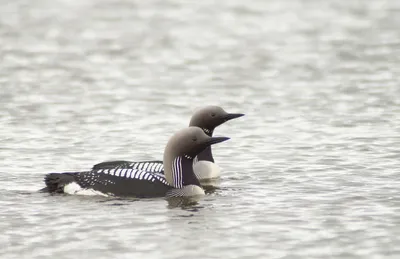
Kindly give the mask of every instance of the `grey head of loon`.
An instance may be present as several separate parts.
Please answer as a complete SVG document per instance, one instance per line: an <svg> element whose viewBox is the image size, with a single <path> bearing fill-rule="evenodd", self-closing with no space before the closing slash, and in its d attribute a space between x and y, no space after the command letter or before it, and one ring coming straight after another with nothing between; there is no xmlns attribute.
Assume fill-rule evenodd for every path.
<svg viewBox="0 0 400 259"><path fill-rule="evenodd" d="M212 136L215 128L220 125L230 120L244 116L244 114L240 113L228 113L222 108L218 106L206 106L195 111L190 120L189 126L196 126L201 128L208 136ZM214 159L212 154L211 147L208 147L198 154L197 159L199 161L208 161L214 163Z"/></svg>
<svg viewBox="0 0 400 259"><path fill-rule="evenodd" d="M196 126L201 128L207 135L212 136L214 129L218 126L230 120L244 116L244 114L240 113L228 113L222 108L218 106L206 106L195 111L190 120L189 126Z"/></svg>
<svg viewBox="0 0 400 259"><path fill-rule="evenodd" d="M212 137L207 135L201 128L190 126L179 131L170 138L165 148L163 160L164 166L165 177L168 183L176 189L180 189L188 185L201 186L193 171L193 160L196 155L209 146L228 140L230 138L224 137Z"/></svg>

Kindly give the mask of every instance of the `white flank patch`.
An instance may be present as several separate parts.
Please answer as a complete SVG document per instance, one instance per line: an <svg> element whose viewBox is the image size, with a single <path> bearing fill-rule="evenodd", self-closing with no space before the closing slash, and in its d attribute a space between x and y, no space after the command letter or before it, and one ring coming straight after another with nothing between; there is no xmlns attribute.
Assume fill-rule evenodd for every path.
<svg viewBox="0 0 400 259"><path fill-rule="evenodd" d="M70 194L73 195L78 195L95 196L97 195L107 197L109 196L101 192L91 189L85 189L79 186L76 182L71 182L73 183L68 184L65 186L64 187L64 193Z"/></svg>
<svg viewBox="0 0 400 259"><path fill-rule="evenodd" d="M205 161L201 160L202 161L199 161L193 165L193 170L196 176L199 180L213 179L214 178L220 177L220 169L218 165L209 161Z"/></svg>

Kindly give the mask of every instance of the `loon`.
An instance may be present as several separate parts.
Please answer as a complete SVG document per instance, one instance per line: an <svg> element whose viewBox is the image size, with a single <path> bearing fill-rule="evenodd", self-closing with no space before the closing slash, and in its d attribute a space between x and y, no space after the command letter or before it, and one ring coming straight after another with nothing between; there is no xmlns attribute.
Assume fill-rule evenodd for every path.
<svg viewBox="0 0 400 259"><path fill-rule="evenodd" d="M79 194L75 187L77 187L81 190L92 190L102 195L127 196L142 198L157 197L188 197L205 195L205 193L194 173L192 165L195 156L208 147L214 144L230 139L226 137L212 137L206 134L200 128L191 126L181 130L174 134L169 140L165 148L163 157L164 171L164 175L132 168L106 169L101 169L82 172L50 173L46 175L44 180L47 187L41 190L52 193L60 193Z"/></svg>
<svg viewBox="0 0 400 259"><path fill-rule="evenodd" d="M218 106L207 106L197 110L192 116L188 127L193 126L200 127L211 138L216 127L230 120L244 116L242 113L228 113L222 108ZM208 184L220 176L220 168L215 163L212 153L211 146L208 146L194 158L193 170L197 178L202 184L206 185ZM91 170L110 169L137 169L149 172L164 174L164 170L163 161L157 160L135 162L120 160L116 161L109 161L100 163L93 166Z"/></svg>

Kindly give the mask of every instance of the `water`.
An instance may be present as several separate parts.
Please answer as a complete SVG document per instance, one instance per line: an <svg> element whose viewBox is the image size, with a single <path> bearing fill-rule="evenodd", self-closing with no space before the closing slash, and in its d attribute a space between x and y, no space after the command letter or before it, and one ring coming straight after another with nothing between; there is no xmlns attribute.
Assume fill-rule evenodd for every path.
<svg viewBox="0 0 400 259"><path fill-rule="evenodd" d="M0 258L213 258L398 258L400 254L399 156L400 152L400 3L392 0L352 1L287 0L217 1L124 1L2 0L0 4L0 104ZM215 134L230 136L231 140L214 147L215 159L222 169L221 188L192 207L170 208L164 199L139 200L98 197L52 196L36 192L43 187L43 175L48 172L85 170L98 162L115 159L141 160L161 158L165 143L176 129L186 127L194 108L215 103L232 112L244 112L246 116L219 127Z"/></svg>

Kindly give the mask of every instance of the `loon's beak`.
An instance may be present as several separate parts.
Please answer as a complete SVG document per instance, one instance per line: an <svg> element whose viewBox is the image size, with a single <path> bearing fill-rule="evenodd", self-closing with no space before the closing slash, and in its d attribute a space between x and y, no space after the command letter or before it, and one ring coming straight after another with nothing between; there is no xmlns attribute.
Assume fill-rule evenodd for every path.
<svg viewBox="0 0 400 259"><path fill-rule="evenodd" d="M211 137L207 139L206 142L206 143L208 146L211 145L226 141L230 139L229 137Z"/></svg>
<svg viewBox="0 0 400 259"><path fill-rule="evenodd" d="M230 139L231 138L225 137L211 137L207 136L207 138L201 139L199 143L198 141L198 147L193 155L194 156L201 152L208 147L214 144L220 143Z"/></svg>
<svg viewBox="0 0 400 259"><path fill-rule="evenodd" d="M227 113L224 117L225 121L227 121L237 118L244 116L246 114L238 113Z"/></svg>

